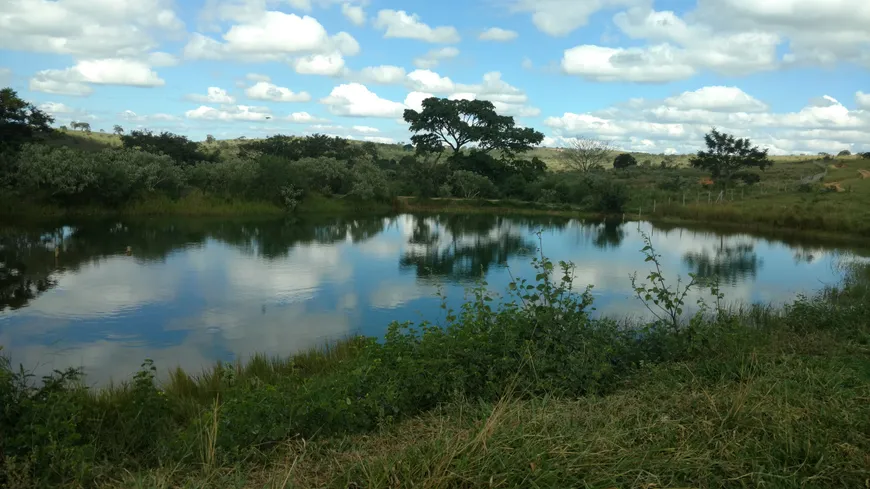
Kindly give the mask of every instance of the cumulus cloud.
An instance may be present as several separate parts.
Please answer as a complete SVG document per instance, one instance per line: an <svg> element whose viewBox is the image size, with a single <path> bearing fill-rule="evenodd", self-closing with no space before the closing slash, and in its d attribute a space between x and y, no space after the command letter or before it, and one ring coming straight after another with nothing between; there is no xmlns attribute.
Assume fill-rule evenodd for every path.
<svg viewBox="0 0 870 489"><path fill-rule="evenodd" d="M386 65L382 65L363 68L359 73L359 76L362 81L371 83L387 85L403 83L406 78L406 72L404 68L398 66Z"/></svg>
<svg viewBox="0 0 870 489"><path fill-rule="evenodd" d="M461 39L455 27L447 26L431 27L421 21L420 17L415 14L409 14L402 10L393 10L385 9L379 11L373 27L384 31L384 38L400 38L413 39L432 43L449 44L458 43Z"/></svg>
<svg viewBox="0 0 870 489"><path fill-rule="evenodd" d="M75 66L61 70L54 69L38 71L30 81L30 89L34 91L81 96L90 94L92 90L87 84L120 85L142 87L152 87L161 86L166 83L144 62L118 58L87 60L79 61Z"/></svg>
<svg viewBox="0 0 870 489"><path fill-rule="evenodd" d="M712 111L726 111L761 112L768 109L767 105L736 87L716 86L708 86L665 99L666 105L680 109L700 109Z"/></svg>
<svg viewBox="0 0 870 489"><path fill-rule="evenodd" d="M416 67L423 69L432 68L438 65L441 60L453 58L459 55L459 50L454 47L450 46L431 50L424 55L414 59L413 62Z"/></svg>
<svg viewBox="0 0 870 489"><path fill-rule="evenodd" d="M628 6L640 3L646 3L642 0L586 0L582 1L568 0L510 0L510 11L515 12L531 13L533 23L540 31L552 36L565 36L578 28L586 25L590 16L600 10Z"/></svg>
<svg viewBox="0 0 870 489"><path fill-rule="evenodd" d="M267 75L260 74L254 73L250 73L246 74L246 79L251 81L258 82L270 82L271 78Z"/></svg>
<svg viewBox="0 0 870 489"><path fill-rule="evenodd" d="M348 70L345 66L345 61L341 54L337 52L328 55L318 54L298 58L291 63L297 73L309 75L313 75L336 76L346 74Z"/></svg>
<svg viewBox="0 0 870 489"><path fill-rule="evenodd" d="M870 110L870 94L865 93L859 90L855 95L856 105L861 109Z"/></svg>
<svg viewBox="0 0 870 489"><path fill-rule="evenodd" d="M350 4L351 3L343 3L341 9L343 15L352 23L357 26L363 26L366 21L366 15L362 6Z"/></svg>
<svg viewBox="0 0 870 489"><path fill-rule="evenodd" d="M240 23L231 26L223 36L223 42L196 32L191 35L183 51L185 58L192 59L238 59L248 61L279 61L291 56L339 53L343 55L352 56L359 53L359 44L350 34L343 32L330 36L322 25L313 17L273 11L262 11Z"/></svg>
<svg viewBox="0 0 870 489"><path fill-rule="evenodd" d="M384 99L372 92L364 85L357 83L341 84L334 88L329 95L321 100L331 113L342 116L365 117L384 117L391 118L400 117L406 108L404 104Z"/></svg>
<svg viewBox="0 0 870 489"><path fill-rule="evenodd" d="M119 116L122 120L133 122L145 122L158 121L162 122L177 121L178 117L170 114L158 113L147 115L140 115L131 110L126 110L119 114Z"/></svg>
<svg viewBox="0 0 870 489"><path fill-rule="evenodd" d="M248 98L258 100L265 100L277 102L306 102L311 100L311 95L307 92L303 91L297 93L285 87L281 87L265 81L261 81L246 89L245 93Z"/></svg>
<svg viewBox="0 0 870 489"><path fill-rule="evenodd" d="M88 58L123 57L140 58L156 47L161 36L172 36L183 32L184 24L173 11L173 2L169 0L148 0L132 1L128 0L87 2L79 0L8 0L0 3L0 45L8 49L71 55Z"/></svg>
<svg viewBox="0 0 870 489"><path fill-rule="evenodd" d="M486 41L505 42L513 40L518 37L518 33L515 31L495 27L491 27L482 32L478 37L479 40Z"/></svg>
<svg viewBox="0 0 870 489"><path fill-rule="evenodd" d="M406 100L406 106L418 110L423 99L433 96L445 96L453 100L487 100L493 103L497 111L501 114L522 117L533 117L540 114L540 109L527 105L528 97L523 90L513 86L503 80L500 72L491 72L484 74L481 83L473 84L456 83L448 77L443 77L437 73L430 70L415 70L407 75L407 85L412 91Z"/></svg>
<svg viewBox="0 0 870 489"><path fill-rule="evenodd" d="M193 94L187 96L188 99L197 102L219 104L230 104L235 103L235 98L229 95L227 91L218 87L207 87L207 95Z"/></svg>
<svg viewBox="0 0 870 489"><path fill-rule="evenodd" d="M327 122L327 119L319 118L312 115L307 112L294 112L284 119L285 120L293 123L306 124L306 123L311 124L316 123Z"/></svg>
<svg viewBox="0 0 870 489"><path fill-rule="evenodd" d="M222 106L220 109L208 106L201 106L196 109L189 110L185 112L185 116L189 119L193 119L213 121L263 121L271 119L272 115L268 108L239 105L233 106Z"/></svg>
<svg viewBox="0 0 870 489"><path fill-rule="evenodd" d="M866 111L849 109L833 97L823 96L796 112L771 113L765 104L735 87L705 87L661 100L649 100L637 99L605 109L586 113L566 113L561 116L547 118L543 123L552 129L554 136L551 142L559 142L571 137L592 136L608 140L624 150L660 152L670 149L682 153L693 152L702 145L704 135L713 125L728 133L751 138L754 143L767 148L774 154L813 153L820 151L838 151L845 148L861 151L870 139L870 114Z"/></svg>

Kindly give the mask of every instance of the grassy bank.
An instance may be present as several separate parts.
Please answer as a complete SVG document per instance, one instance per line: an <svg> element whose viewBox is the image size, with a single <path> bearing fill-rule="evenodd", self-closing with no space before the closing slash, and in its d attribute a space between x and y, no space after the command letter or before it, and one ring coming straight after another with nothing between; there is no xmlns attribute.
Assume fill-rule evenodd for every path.
<svg viewBox="0 0 870 489"><path fill-rule="evenodd" d="M684 207L675 199L669 204L667 198L653 206L652 199L642 205L627 204L624 213L614 214L591 211L582 207L564 204L549 204L504 200L434 199L400 198L398 209L407 212L487 213L539 215L594 218L640 219L655 222L717 225L737 227L746 230L795 232L820 237L870 237L870 202L862 196L843 194L832 194L821 199L797 194L782 196L774 196L721 204L701 204L687 203Z"/></svg>
<svg viewBox="0 0 870 489"><path fill-rule="evenodd" d="M235 198L231 199L217 197L198 191L193 191L182 197L174 199L164 195L151 195L114 208L102 206L69 206L65 207L40 203L4 201L0 202L0 209L3 216L11 218L70 217L101 217L117 215L130 216L180 216L193 217L278 216L288 214L288 210L271 202ZM359 213L389 213L392 208L391 204L380 202L361 202L338 198L328 198L316 195L311 195L297 206L292 212L297 215L317 215L321 214L340 215Z"/></svg>
<svg viewBox="0 0 870 489"><path fill-rule="evenodd" d="M133 380L102 390L87 389L76 371L60 372L38 384L4 364L0 370L0 483L10 487L600 487L854 487L861 487L870 475L870 279L868 268L854 268L844 283L813 298L799 298L781 309L759 306L723 310L714 286L701 315L634 325L590 317L592 294L574 292L570 271L541 257L535 261L536 281L513 281L503 297L491 297L482 285L469 291L469 301L459 310L446 310L444 324L392 324L383 341L356 337L327 349L283 359L254 358L241 365L219 365L198 375L175 370L163 384L155 381L156 367L147 362ZM680 298L650 283L658 302L681 308Z"/></svg>

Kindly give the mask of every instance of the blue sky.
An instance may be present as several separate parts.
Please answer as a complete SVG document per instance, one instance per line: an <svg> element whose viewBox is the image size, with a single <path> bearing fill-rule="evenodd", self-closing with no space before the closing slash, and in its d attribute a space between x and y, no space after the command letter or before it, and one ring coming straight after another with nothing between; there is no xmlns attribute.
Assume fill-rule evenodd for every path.
<svg viewBox="0 0 870 489"><path fill-rule="evenodd" d="M492 100L500 112L515 116L518 122L546 133L545 145L560 146L576 137L605 138L621 149L662 153L695 151L711 125L748 138L777 154L870 149L870 4L864 0L491 0L416 2L389 0L5 0L0 7L0 82L55 115L59 126L74 120L87 120L94 129L145 127L182 133L194 138L323 133L386 142L410 139L400 113L429 95Z"/></svg>

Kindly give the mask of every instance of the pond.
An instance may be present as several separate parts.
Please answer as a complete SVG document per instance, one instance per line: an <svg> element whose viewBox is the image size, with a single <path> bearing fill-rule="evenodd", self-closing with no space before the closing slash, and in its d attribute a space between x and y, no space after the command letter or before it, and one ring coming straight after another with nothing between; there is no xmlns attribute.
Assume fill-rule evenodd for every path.
<svg viewBox="0 0 870 489"><path fill-rule="evenodd" d="M576 266L576 290L594 283L595 314L642 317L648 312L632 294L629 274L650 268L641 253L643 232L649 234L671 278L693 272L703 276L719 275L728 301L781 303L839 281L842 262L867 255L866 251L774 240L739 234L656 227L648 223L587 222L568 218L477 215L402 215L386 217L298 219L120 219L59 222L0 227L0 341L4 354L39 375L70 366L83 367L91 385L127 378L149 357L164 371L176 366L195 372L220 360L244 359L255 353L284 355L354 334L381 336L391 321L443 320L439 289L452 307L462 303L465 289L484 276L491 290L504 292L511 275L534 279L530 261L539 245L551 260L571 260ZM687 301L694 305L700 290Z"/></svg>

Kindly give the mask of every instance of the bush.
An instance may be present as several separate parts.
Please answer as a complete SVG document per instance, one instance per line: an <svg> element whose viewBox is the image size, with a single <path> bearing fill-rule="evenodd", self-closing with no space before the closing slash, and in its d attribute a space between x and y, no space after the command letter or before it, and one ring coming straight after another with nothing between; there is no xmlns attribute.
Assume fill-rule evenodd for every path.
<svg viewBox="0 0 870 489"><path fill-rule="evenodd" d="M454 195L465 198L490 198L496 195L497 191L494 184L486 177L470 171L464 170L459 170L452 173L450 180Z"/></svg>
<svg viewBox="0 0 870 489"><path fill-rule="evenodd" d="M166 131L156 134L149 130L136 130L120 137L123 145L126 149L138 149L145 152L168 155L179 165L190 165L204 161L216 161L218 157L217 153L210 153L202 151L198 143L191 141L185 136L174 134Z"/></svg>
<svg viewBox="0 0 870 489"><path fill-rule="evenodd" d="M842 150L836 155L839 157L851 156L852 153L848 150Z"/></svg>
<svg viewBox="0 0 870 489"><path fill-rule="evenodd" d="M383 201L389 199L391 196L389 185L384 172L374 164L369 162L362 162L357 164L352 168L351 173L352 183L349 195L362 200L376 200Z"/></svg>
<svg viewBox="0 0 870 489"><path fill-rule="evenodd" d="M177 197L184 185L184 174L168 156L126 149L108 149L97 152L88 152L61 147L53 148L41 145L28 145L23 148L19 158L18 171L16 177L20 191L62 204L79 204L95 202L113 206L123 203L138 195L160 191Z"/></svg>
<svg viewBox="0 0 870 489"><path fill-rule="evenodd" d="M629 198L628 190L626 186L615 182L607 182L597 189L598 198L596 207L597 211L613 213L622 213Z"/></svg>
<svg viewBox="0 0 870 489"><path fill-rule="evenodd" d="M616 157L613 164L614 168L621 169L628 168L633 166L637 166L637 161L634 156L628 153L622 153Z"/></svg>

